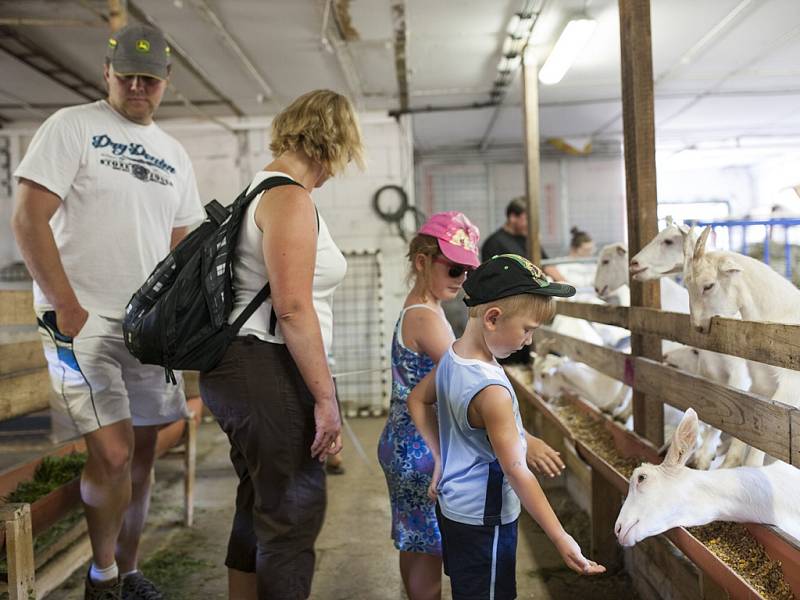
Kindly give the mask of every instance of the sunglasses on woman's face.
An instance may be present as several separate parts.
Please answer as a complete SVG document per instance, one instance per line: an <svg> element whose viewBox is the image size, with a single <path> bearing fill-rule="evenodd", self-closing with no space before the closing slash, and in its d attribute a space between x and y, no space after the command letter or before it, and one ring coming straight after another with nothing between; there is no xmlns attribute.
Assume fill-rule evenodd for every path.
<svg viewBox="0 0 800 600"><path fill-rule="evenodd" d="M464 265L453 263L450 261L440 257L437 257L432 260L441 264L448 266L448 274L450 278L459 278L465 274L473 270L472 267Z"/></svg>

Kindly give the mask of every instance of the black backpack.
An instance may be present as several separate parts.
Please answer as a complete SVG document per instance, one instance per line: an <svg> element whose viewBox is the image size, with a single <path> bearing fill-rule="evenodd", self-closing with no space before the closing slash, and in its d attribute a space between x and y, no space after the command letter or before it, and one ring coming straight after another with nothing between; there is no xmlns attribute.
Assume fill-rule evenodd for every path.
<svg viewBox="0 0 800 600"><path fill-rule="evenodd" d="M265 191L279 186L300 184L286 177L268 177L250 190L245 189L228 208L213 200L205 206L208 219L179 243L157 266L126 306L123 324L124 339L129 352L143 363L164 366L167 381L176 382L173 370L209 371L218 364L227 348L242 326L270 294L269 282L262 288L232 324L227 323L233 304L233 259L242 220L251 201ZM275 319L273 312L270 329L274 331Z"/></svg>

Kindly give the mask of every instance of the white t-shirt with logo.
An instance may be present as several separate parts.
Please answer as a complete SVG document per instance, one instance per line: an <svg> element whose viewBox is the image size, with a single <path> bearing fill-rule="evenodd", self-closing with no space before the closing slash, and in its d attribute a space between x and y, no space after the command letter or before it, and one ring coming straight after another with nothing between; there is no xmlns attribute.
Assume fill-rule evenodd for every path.
<svg viewBox="0 0 800 600"><path fill-rule="evenodd" d="M59 110L44 122L35 135L24 158L14 173L15 177L31 180L59 196L63 201L50 222L65 271L81 305L91 312L112 318L123 318L126 304L160 260L168 254L172 229L197 223L205 218L190 160L183 146L154 123L142 125L131 122L116 112L104 99L93 103ZM50 310L53 306L34 282L34 303L37 310Z"/></svg>

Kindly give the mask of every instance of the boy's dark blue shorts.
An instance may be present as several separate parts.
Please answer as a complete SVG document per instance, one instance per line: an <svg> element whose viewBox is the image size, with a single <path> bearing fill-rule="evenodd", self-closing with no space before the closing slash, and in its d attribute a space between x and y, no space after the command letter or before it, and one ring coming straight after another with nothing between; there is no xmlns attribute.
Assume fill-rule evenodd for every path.
<svg viewBox="0 0 800 600"><path fill-rule="evenodd" d="M450 578L453 600L512 600L517 597L515 572L518 519L506 525L489 526L469 525L453 521L443 516L437 502L436 513L441 533L444 571Z"/></svg>

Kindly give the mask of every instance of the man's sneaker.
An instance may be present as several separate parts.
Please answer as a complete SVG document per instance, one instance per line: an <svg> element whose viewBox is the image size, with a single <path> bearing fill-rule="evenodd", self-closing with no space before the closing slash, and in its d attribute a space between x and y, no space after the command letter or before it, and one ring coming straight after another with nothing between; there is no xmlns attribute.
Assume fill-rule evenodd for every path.
<svg viewBox="0 0 800 600"><path fill-rule="evenodd" d="M123 598L122 591L122 584L118 579L114 584L107 586L101 586L94 584L87 572L84 600L120 600Z"/></svg>
<svg viewBox="0 0 800 600"><path fill-rule="evenodd" d="M158 589L155 584L146 578L139 570L124 577L122 583L122 600L163 600L164 596Z"/></svg>

